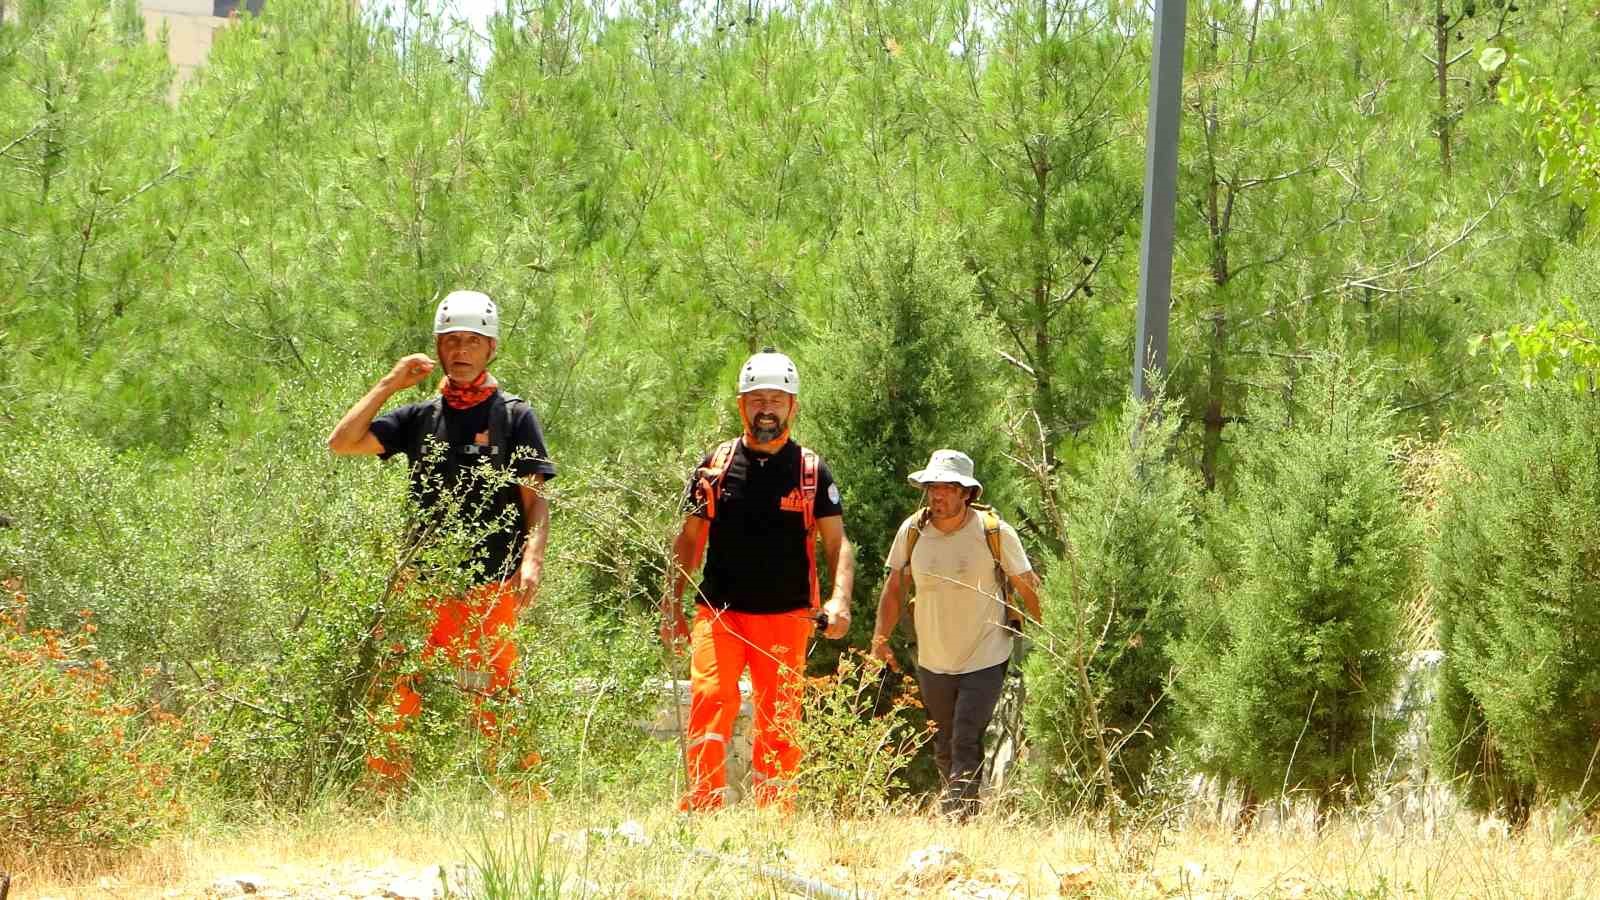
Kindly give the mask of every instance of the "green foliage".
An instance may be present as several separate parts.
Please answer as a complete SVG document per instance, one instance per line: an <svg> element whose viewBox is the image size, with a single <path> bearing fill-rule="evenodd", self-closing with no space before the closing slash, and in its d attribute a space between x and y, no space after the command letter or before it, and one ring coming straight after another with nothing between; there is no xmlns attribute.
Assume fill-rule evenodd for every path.
<svg viewBox="0 0 1600 900"><path fill-rule="evenodd" d="M1550 795L1576 795L1581 803L1592 804L1597 791L1591 775L1596 729L1600 727L1600 654L1588 637L1600 623L1600 583L1594 576L1596 506L1600 493L1596 438L1600 424L1593 396L1546 385L1507 397L1499 427L1463 441L1462 462L1467 474L1451 490L1441 514L1439 540L1429 560L1429 576L1435 590L1449 689L1434 743L1446 770L1482 781L1467 793L1479 806L1523 813L1534 790Z"/></svg>
<svg viewBox="0 0 1600 900"><path fill-rule="evenodd" d="M1419 529L1404 505L1385 427L1388 415L1374 400L1370 369L1331 353L1282 381L1280 399L1263 404L1272 411L1252 422L1242 453L1237 492L1209 525L1223 532L1218 541L1234 548L1234 558L1221 564L1221 579L1197 584L1190 600L1190 630L1178 652L1177 692L1182 723L1193 738L1193 761L1208 772L1242 781L1259 799L1287 790L1306 790L1321 803L1368 788L1370 775L1389 761L1397 728L1390 709L1400 673L1399 608L1410 594Z"/></svg>
<svg viewBox="0 0 1600 900"><path fill-rule="evenodd" d="M803 700L804 714L796 729L796 741L805 751L794 777L798 804L807 809L845 818L865 818L887 811L906 789L905 773L922 746L930 740L930 732L908 714L921 704L911 695L897 691L883 662L859 652L839 657L836 675L807 679Z"/></svg>
<svg viewBox="0 0 1600 900"><path fill-rule="evenodd" d="M0 772L0 868L15 868L25 860L73 861L145 845L186 815L176 793L180 782L173 775L209 746L209 739L185 740L185 728L174 716L148 703L149 684L134 678L115 678L106 662L96 655L92 636L97 629L92 612L85 609L72 633L27 627L28 598L9 580L0 599L0 707L5 709L5 725L0 730L0 758L7 760Z"/></svg>
<svg viewBox="0 0 1600 900"><path fill-rule="evenodd" d="M1564 306L1568 315L1558 316L1551 311L1532 323L1513 325L1504 330L1474 338L1468 347L1474 355L1492 347L1490 362L1497 371L1505 371L1507 355L1515 354L1522 386L1530 389L1537 383L1549 381L1564 371L1571 375L1573 388L1579 392L1593 388L1595 374L1600 371L1600 349L1590 324L1582 318L1569 300Z"/></svg>
<svg viewBox="0 0 1600 900"><path fill-rule="evenodd" d="M1590 92L1561 85L1556 79L1540 73L1536 64L1525 55L1508 51L1503 45L1484 48L1478 63L1487 72L1498 74L1499 94L1502 100L1520 115L1519 131L1524 139L1533 145L1540 161L1538 176L1540 186L1555 183L1563 193L1581 206L1591 207L1600 194L1600 101Z"/></svg>
<svg viewBox="0 0 1600 900"><path fill-rule="evenodd" d="M1050 801L1069 807L1136 802L1144 794L1146 777L1172 739L1172 705L1167 696L1170 649L1182 626L1181 600L1188 577L1197 488L1190 474L1170 458L1177 421L1161 403L1146 405L1130 401L1119 423L1102 429L1086 471L1065 484L1067 555L1050 566L1042 591L1043 624L1026 664L1030 762L1037 762L1038 788Z"/></svg>
<svg viewBox="0 0 1600 900"><path fill-rule="evenodd" d="M815 435L842 489L849 533L859 555L857 600L876 597L877 578L873 578L901 521L921 502L903 478L925 465L932 450L950 446L972 455L989 500L1006 497L1004 447L996 442L999 362L992 352L993 327L973 302L971 277L955 257L955 237L950 231L907 222L908 232L887 222L855 241L845 269L836 274L835 312L803 370L809 376L802 399L803 431ZM862 640L872 632L869 615L857 619L855 638Z"/></svg>
<svg viewBox="0 0 1600 900"><path fill-rule="evenodd" d="M1592 236L1600 194L1600 104L1590 92L1563 86L1557 79L1540 73L1538 64L1512 46L1486 46L1479 58L1480 67L1496 79L1501 100L1516 113L1517 131L1525 143L1533 145L1539 160L1538 185L1553 185L1586 221ZM1525 389L1558 376L1569 378L1577 391L1592 389L1600 360L1591 324L1569 298L1563 298L1561 315L1551 310L1535 321L1520 323L1473 338L1468 346L1473 355L1492 347L1491 363L1497 372L1504 370L1506 354L1515 353L1520 377Z"/></svg>

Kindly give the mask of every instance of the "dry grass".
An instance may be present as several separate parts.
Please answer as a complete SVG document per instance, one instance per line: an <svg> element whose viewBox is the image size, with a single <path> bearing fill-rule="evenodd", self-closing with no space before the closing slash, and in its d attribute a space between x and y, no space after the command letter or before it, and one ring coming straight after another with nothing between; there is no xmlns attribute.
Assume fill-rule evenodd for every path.
<svg viewBox="0 0 1600 900"><path fill-rule="evenodd" d="M569 885L559 896L646 897L782 897L787 888L752 868L763 865L834 886L879 896L1150 897L1583 897L1600 895L1600 849L1594 838L1554 814L1541 815L1524 835L1509 839L1466 815L1437 825L1426 835L1385 830L1374 818L1332 824L1317 835L1290 822L1239 835L1227 829L1193 824L1179 831L1145 828L1112 833L1075 820L1041 825L989 815L963 827L906 815L842 822L776 815L746 808L689 818L665 810L560 802L484 809L444 801L381 813L326 810L294 823L209 832L198 830L153 848L118 867L71 877L40 871L18 873L18 897L198 897L220 876L249 872L301 896L332 896L341 875L392 865L417 867L484 858L486 849L532 848L533 864ZM914 850L947 846L961 857L920 884L901 878L904 861ZM605 831L630 818L642 824L650 844L642 845Z"/></svg>
<svg viewBox="0 0 1600 900"><path fill-rule="evenodd" d="M425 865L459 858L460 852L446 828L434 827L419 828L417 823L398 816L369 813L362 815L328 809L293 822L279 821L245 827L197 826L105 868L69 870L46 863L16 870L14 896L78 898L162 898L203 896L210 885L221 877L246 873L261 875L266 883L288 887L316 882L321 875L397 863Z"/></svg>

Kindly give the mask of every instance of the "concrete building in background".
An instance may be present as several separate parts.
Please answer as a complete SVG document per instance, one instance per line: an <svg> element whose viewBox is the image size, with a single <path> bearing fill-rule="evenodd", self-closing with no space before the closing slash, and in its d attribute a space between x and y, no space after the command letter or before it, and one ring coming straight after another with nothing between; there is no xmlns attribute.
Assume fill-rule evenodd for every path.
<svg viewBox="0 0 1600 900"><path fill-rule="evenodd" d="M158 40L164 28L168 36L168 57L176 71L175 86L184 83L205 60L218 32L227 26L229 17L242 12L259 13L265 0L144 0L140 5L147 37L153 41Z"/></svg>

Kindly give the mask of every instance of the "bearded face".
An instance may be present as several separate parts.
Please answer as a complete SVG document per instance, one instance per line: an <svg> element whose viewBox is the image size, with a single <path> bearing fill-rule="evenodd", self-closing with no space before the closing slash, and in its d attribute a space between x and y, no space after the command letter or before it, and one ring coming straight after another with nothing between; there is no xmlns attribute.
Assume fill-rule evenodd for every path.
<svg viewBox="0 0 1600 900"><path fill-rule="evenodd" d="M768 443L778 439L786 432L792 419L795 405L793 396L783 391L764 389L750 392L741 396L741 407L749 430L756 443Z"/></svg>
<svg viewBox="0 0 1600 900"><path fill-rule="evenodd" d="M933 518L938 519L950 519L960 515L973 498L975 490L955 483L932 483L925 486L926 503Z"/></svg>

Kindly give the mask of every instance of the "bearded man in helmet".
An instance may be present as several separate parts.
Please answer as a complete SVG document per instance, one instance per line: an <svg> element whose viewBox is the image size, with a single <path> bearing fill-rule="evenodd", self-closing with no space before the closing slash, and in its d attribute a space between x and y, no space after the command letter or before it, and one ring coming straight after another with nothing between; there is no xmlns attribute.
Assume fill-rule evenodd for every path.
<svg viewBox="0 0 1600 900"><path fill-rule="evenodd" d="M844 533L841 498L830 471L815 453L791 439L788 432L798 410L799 377L791 359L770 349L749 358L738 374L738 401L745 432L706 455L690 480L683 503L685 518L673 545L674 568L662 604L662 640L674 648L688 640L691 662L691 711L686 743L689 784L679 808L691 810L718 808L726 801L726 750L741 703L739 679L748 666L755 706L752 763L753 796L758 804L790 804L789 782L801 755L794 739L807 646L821 609L829 639L843 638L850 622L849 600L853 581L853 553ZM687 581L704 560L692 630L686 621L681 600ZM814 553L819 538L830 573L831 598L822 605Z"/></svg>
<svg viewBox="0 0 1600 900"><path fill-rule="evenodd" d="M437 396L377 414L394 394L424 382L437 366L433 358L421 353L404 356L342 418L328 439L329 450L339 455L377 455L383 460L403 452L409 459L412 495L419 506L421 535L438 526L465 525L477 539L461 565L472 587L462 595L435 601L424 657L445 653L465 687L479 698L508 690L518 650L507 636L522 610L533 603L541 582L550 515L541 484L555 476L537 415L523 399L501 391L487 367L498 349L499 313L490 296L476 291L453 291L438 306L434 322L435 349L444 373ZM391 695L398 731L421 712L421 698L410 681L402 677ZM382 775L404 775L405 762L372 756L367 766ZM494 734L494 717L484 710L478 720L485 733Z"/></svg>

